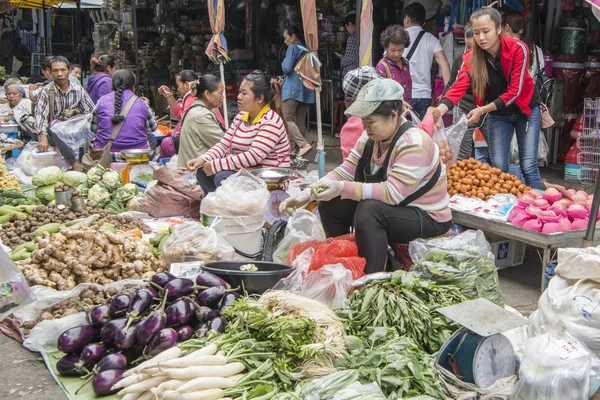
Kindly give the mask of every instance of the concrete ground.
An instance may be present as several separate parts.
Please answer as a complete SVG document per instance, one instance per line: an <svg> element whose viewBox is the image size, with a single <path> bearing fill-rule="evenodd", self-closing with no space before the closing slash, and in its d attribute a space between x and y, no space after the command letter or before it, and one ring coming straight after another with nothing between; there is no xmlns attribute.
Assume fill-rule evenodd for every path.
<svg viewBox="0 0 600 400"><path fill-rule="evenodd" d="M66 398L63 392L54 382L38 354L30 352L21 347L19 343L0 334L0 354L5 354L5 357L0 357L0 369L2 376L0 380L0 400L22 398L28 400L61 400ZM528 247L523 265L503 270L499 272L501 291L505 302L527 316L537 308L537 303L540 293L541 267L540 259L535 249ZM542 171L543 179L549 182L566 185L570 188L581 189L591 192L593 187L564 182L562 178L563 172L559 166L555 168L544 168ZM325 134L325 147L327 155L327 170L333 169L341 160L339 148L339 140Z"/></svg>

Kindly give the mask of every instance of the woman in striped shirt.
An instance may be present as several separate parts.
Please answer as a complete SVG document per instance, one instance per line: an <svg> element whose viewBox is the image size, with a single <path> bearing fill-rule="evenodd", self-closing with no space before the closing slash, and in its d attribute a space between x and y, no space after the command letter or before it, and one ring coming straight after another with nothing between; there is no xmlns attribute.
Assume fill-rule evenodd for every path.
<svg viewBox="0 0 600 400"><path fill-rule="evenodd" d="M198 182L205 193L214 192L221 182L242 168L267 167L290 168L290 143L287 136L287 126L282 116L282 105L281 88L276 80L269 80L263 72L255 71L245 77L240 87L240 92L238 96L238 107L240 111L221 141L200 157L189 161L186 166L192 171L197 171Z"/></svg>
<svg viewBox="0 0 600 400"><path fill-rule="evenodd" d="M403 117L403 101L404 90L400 84L390 79L375 79L364 86L346 114L362 118L365 131L346 160L332 172L296 197L283 201L281 211L299 207L314 199L319 200L319 213L327 237L334 237L350 233L351 225L355 227L356 239L360 257L366 258L366 274L385 270L388 244L407 243L415 239L439 236L449 231L452 216L449 207L445 169L439 158L439 148L427 133L411 125Z"/></svg>

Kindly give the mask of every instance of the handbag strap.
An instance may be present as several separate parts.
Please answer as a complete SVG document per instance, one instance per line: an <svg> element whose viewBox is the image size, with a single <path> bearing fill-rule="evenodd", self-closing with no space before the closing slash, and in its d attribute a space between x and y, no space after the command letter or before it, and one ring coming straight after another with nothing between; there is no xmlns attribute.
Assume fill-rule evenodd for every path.
<svg viewBox="0 0 600 400"><path fill-rule="evenodd" d="M383 60L382 60L378 63L381 64L382 64L385 70L387 80L388 79L392 79L392 77L390 69L387 63Z"/></svg>
<svg viewBox="0 0 600 400"><path fill-rule="evenodd" d="M132 95L126 104L120 115L124 117L124 118L127 116L133 105L138 98L135 94L132 94ZM114 142L123 124L124 120L115 125L114 127L110 137L108 141L110 143Z"/></svg>
<svg viewBox="0 0 600 400"><path fill-rule="evenodd" d="M412 57L418 46L422 38L425 34L425 31L422 30L418 35L408 54L406 58L409 62Z"/></svg>
<svg viewBox="0 0 600 400"><path fill-rule="evenodd" d="M48 122L50 123L55 117L54 113L55 111L55 90L56 92L54 80L53 82L52 81L48 86L48 95L49 107Z"/></svg>
<svg viewBox="0 0 600 400"><path fill-rule="evenodd" d="M442 168L441 165L441 161L438 161L438 165L436 170L434 174L430 180L426 184L416 191L410 195L406 197L403 201L399 203L399 206L408 206L413 202L429 192L438 182L441 175Z"/></svg>

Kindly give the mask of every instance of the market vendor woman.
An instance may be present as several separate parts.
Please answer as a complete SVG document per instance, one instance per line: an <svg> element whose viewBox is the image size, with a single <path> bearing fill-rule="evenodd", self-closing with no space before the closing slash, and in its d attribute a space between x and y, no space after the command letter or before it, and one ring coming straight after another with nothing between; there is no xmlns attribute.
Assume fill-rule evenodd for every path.
<svg viewBox="0 0 600 400"><path fill-rule="evenodd" d="M345 114L362 118L365 131L348 157L340 166L297 196L284 201L281 206L282 211L300 207L314 199L319 200L319 212L326 235L332 237L348 234L354 225L359 255L366 258L365 274L385 270L388 244L407 243L418 238L427 238L442 235L449 230L452 216L449 207L445 169L439 158L439 148L428 134L407 122L403 115L403 101L404 90L400 84L390 79L377 79L367 83Z"/></svg>
<svg viewBox="0 0 600 400"><path fill-rule="evenodd" d="M245 77L240 87L238 98L238 107L240 111L221 140L206 153L198 158L190 160L187 164L188 170L197 171L198 183L205 193L214 192L221 182L242 168L267 167L290 168L290 143L287 136L287 125L282 117L281 104L282 106L281 88L276 80L270 80L262 71L255 71Z"/></svg>

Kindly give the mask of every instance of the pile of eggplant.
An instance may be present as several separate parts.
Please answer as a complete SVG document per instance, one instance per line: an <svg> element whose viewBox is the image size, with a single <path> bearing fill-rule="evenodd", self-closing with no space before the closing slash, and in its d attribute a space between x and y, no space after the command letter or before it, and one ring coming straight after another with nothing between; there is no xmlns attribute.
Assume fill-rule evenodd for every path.
<svg viewBox="0 0 600 400"><path fill-rule="evenodd" d="M113 297L108 304L94 307L87 315L88 325L75 327L67 330L59 336L57 346L59 350L67 354L57 362L57 370L63 376L84 376L92 381L93 390L99 396L113 394L111 388L121 379L126 369L155 356L163 351L191 338L217 335L224 332L227 322L221 315L221 311L241 296L221 278L207 272L200 273L195 280L184 278L178 278L169 273L164 272L155 274L148 283L148 287L137 289L133 295L122 293Z"/></svg>

